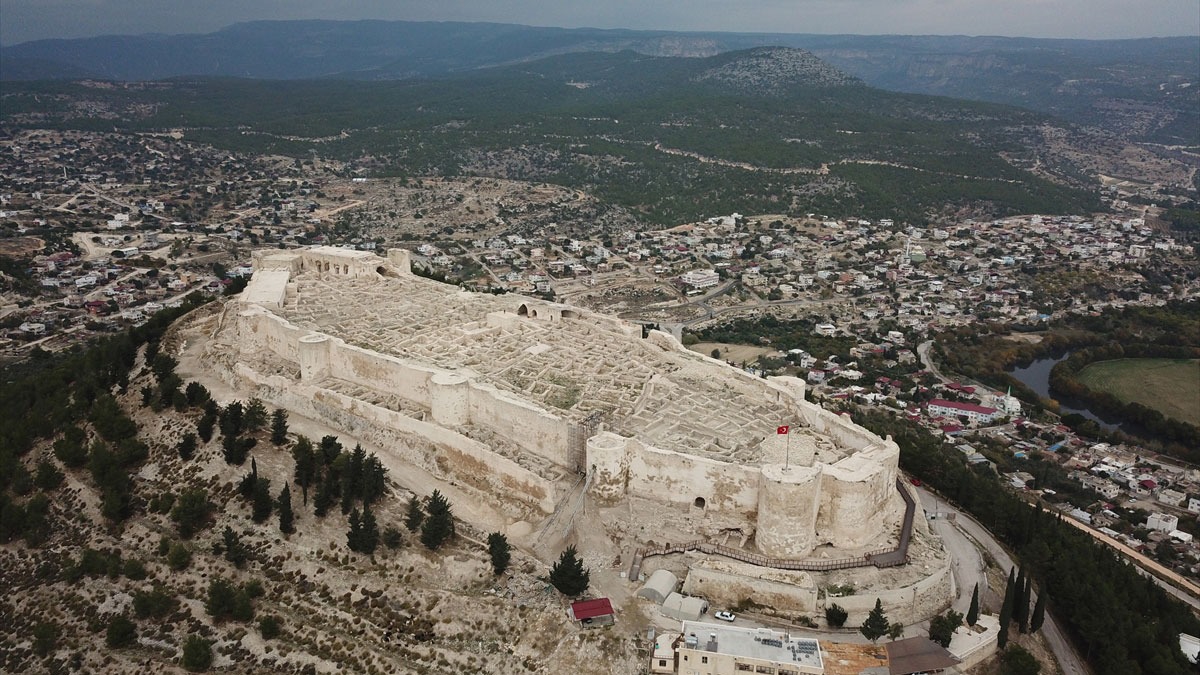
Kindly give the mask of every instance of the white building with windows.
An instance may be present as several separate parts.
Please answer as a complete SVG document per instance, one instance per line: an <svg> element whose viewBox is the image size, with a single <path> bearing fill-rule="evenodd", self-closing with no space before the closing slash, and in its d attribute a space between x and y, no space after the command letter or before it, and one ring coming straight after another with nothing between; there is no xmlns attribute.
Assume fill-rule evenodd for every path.
<svg viewBox="0 0 1200 675"><path fill-rule="evenodd" d="M719 283L719 275L715 270L707 269L701 270L692 270L683 274L680 278L683 283L691 288L700 289L714 287Z"/></svg>
<svg viewBox="0 0 1200 675"><path fill-rule="evenodd" d="M1150 530L1155 530L1165 532L1170 532L1177 529L1178 525L1178 517L1170 514L1156 512L1151 514L1146 521L1146 528Z"/></svg>

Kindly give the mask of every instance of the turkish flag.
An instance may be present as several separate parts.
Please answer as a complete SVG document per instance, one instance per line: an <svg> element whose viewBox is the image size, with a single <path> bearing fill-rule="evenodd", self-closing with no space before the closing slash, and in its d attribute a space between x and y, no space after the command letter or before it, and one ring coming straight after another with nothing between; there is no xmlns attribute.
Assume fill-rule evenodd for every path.
<svg viewBox="0 0 1200 675"><path fill-rule="evenodd" d="M785 425L777 427L777 434L781 435L785 435L789 433L789 425Z"/></svg>

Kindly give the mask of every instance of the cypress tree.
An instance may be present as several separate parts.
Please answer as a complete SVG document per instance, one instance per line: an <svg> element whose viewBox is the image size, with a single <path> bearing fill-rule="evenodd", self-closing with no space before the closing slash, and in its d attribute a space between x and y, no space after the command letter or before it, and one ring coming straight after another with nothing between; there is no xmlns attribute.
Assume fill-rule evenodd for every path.
<svg viewBox="0 0 1200 675"><path fill-rule="evenodd" d="M1014 570L1010 569L1005 595L1000 613L998 635L998 648L1003 650L1007 643L1009 624L1011 623L1013 607L1015 600L1015 589Z"/></svg>
<svg viewBox="0 0 1200 675"><path fill-rule="evenodd" d="M1015 594L1015 600L1013 608L1013 619L1017 622L1019 631L1024 634L1027 629L1029 613L1030 581L1025 575L1023 569L1019 573L1016 583Z"/></svg>
<svg viewBox="0 0 1200 675"><path fill-rule="evenodd" d="M259 478L255 481L252 502L252 520L257 523L263 523L269 518L272 512L273 500L269 490L269 479L263 478Z"/></svg>
<svg viewBox="0 0 1200 675"><path fill-rule="evenodd" d="M290 534L295 532L294 521L294 514L292 509L289 484L285 484L278 498L279 520L280 531L286 534Z"/></svg>
<svg viewBox="0 0 1200 675"><path fill-rule="evenodd" d="M1039 630L1043 624L1044 620L1045 607L1046 603L1046 594L1044 590L1038 594L1038 596L1033 611L1030 627L1030 632L1035 632Z"/></svg>
<svg viewBox="0 0 1200 675"><path fill-rule="evenodd" d="M966 618L967 624L970 626L974 626L978 620L979 614L979 604L978 583L976 583L974 587L970 605Z"/></svg>
<svg viewBox="0 0 1200 675"><path fill-rule="evenodd" d="M890 624L884 612L881 604L881 600L878 597L875 606L869 613L867 618L860 627L860 632L873 643L889 632Z"/></svg>
<svg viewBox="0 0 1200 675"><path fill-rule="evenodd" d="M286 410L276 408L272 416L271 433L271 442L277 446L281 446L285 444L287 440L288 426L288 420Z"/></svg>
<svg viewBox="0 0 1200 675"><path fill-rule="evenodd" d="M304 436L300 436L291 451L295 462L294 479L302 489L304 504L308 503L308 488L317 476L317 465L313 446L310 440Z"/></svg>
<svg viewBox="0 0 1200 675"><path fill-rule="evenodd" d="M359 551L361 536L361 519L357 508L353 508L349 516L349 529L347 535L347 544L351 551Z"/></svg>
<svg viewBox="0 0 1200 675"><path fill-rule="evenodd" d="M377 547L379 540L379 533L377 523L375 518L369 507L364 507L360 524L360 534L358 544L360 553L373 554Z"/></svg>

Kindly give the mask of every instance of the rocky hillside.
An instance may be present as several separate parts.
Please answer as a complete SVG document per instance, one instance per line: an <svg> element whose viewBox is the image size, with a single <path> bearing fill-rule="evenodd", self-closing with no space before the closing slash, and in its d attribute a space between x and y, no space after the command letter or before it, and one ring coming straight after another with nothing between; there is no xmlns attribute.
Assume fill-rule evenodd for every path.
<svg viewBox="0 0 1200 675"><path fill-rule="evenodd" d="M5 421L0 437L0 607L6 629L0 637L0 673L224 672L229 673L596 673L637 672L632 632L646 630L645 618L636 608L622 613L622 630L582 631L565 616L567 600L543 581L547 566L517 548L505 573L495 574L483 532L457 519L449 539L431 549L422 524L410 530L410 503L424 504L426 522L434 518L423 484L395 470L380 476L370 450L359 453L354 441L307 420L283 418L212 383L184 382L179 365L165 353L179 353L176 337L145 335L79 356L18 383L24 398L16 400L12 383L0 390ZM451 497L450 510L467 508Z"/></svg>

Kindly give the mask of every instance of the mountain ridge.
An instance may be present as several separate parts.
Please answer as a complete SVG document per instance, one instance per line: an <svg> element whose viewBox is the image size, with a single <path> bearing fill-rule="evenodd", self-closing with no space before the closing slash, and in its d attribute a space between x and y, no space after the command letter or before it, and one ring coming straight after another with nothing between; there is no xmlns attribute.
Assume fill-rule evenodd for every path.
<svg viewBox="0 0 1200 675"><path fill-rule="evenodd" d="M939 95L1013 105L1051 114L1078 124L1101 127L1133 141L1200 147L1200 36L1098 40L972 36L885 36L649 31L586 28L564 29L492 23L310 20L246 22L207 34L122 36L28 42L0 48L0 80L96 78L122 80L144 80L188 76L226 76L265 79L402 79L425 78L521 63L570 52L630 50L648 55L701 57L761 46L801 47L836 68L874 87L901 92Z"/></svg>

